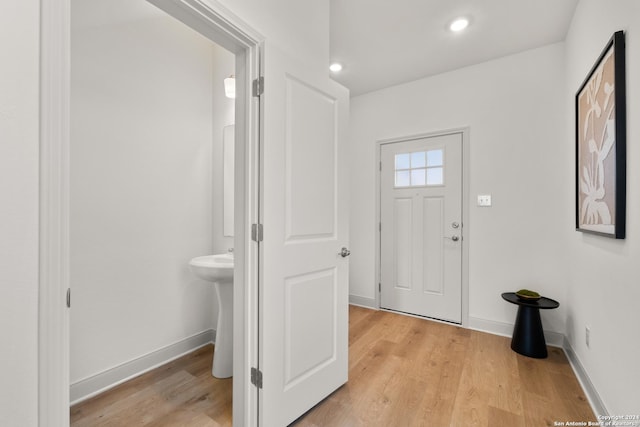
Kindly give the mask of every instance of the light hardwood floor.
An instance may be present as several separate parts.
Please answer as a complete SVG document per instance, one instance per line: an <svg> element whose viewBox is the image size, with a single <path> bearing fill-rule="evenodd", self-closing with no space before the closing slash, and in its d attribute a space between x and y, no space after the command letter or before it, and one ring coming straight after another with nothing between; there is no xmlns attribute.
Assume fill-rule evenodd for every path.
<svg viewBox="0 0 640 427"><path fill-rule="evenodd" d="M118 386L93 398L71 407L71 427L136 427L140 426L167 427L187 426L192 427L207 427L232 426L232 379L217 379L211 376L211 366L213 346L209 345Z"/></svg>
<svg viewBox="0 0 640 427"><path fill-rule="evenodd" d="M294 423L296 427L363 426L449 426L528 427L553 426L555 421L596 421L594 416L562 350L550 346L548 359L532 359L514 353L510 348L510 339L412 317L350 306L350 345L349 382ZM193 353L71 408L72 426L231 426L231 380L218 380L210 376L211 345Z"/></svg>
<svg viewBox="0 0 640 427"><path fill-rule="evenodd" d="M351 306L350 311L350 347L349 382L297 421L297 427L319 426L447 426L530 427L553 426L555 421L595 421L595 417L577 380L562 350L549 346L549 357L545 359L534 359L519 355L510 349L510 339L450 325L382 311L375 311Z"/></svg>

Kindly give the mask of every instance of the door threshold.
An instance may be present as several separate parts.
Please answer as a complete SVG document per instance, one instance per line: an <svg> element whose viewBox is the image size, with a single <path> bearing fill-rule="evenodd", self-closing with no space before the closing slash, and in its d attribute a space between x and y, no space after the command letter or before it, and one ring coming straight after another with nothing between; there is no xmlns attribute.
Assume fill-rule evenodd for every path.
<svg viewBox="0 0 640 427"><path fill-rule="evenodd" d="M380 310L383 311L399 314L426 320L434 321L440 323L462 327L462 322L456 322L448 320L440 319L432 317L414 314L412 313L396 310L380 307Z"/></svg>

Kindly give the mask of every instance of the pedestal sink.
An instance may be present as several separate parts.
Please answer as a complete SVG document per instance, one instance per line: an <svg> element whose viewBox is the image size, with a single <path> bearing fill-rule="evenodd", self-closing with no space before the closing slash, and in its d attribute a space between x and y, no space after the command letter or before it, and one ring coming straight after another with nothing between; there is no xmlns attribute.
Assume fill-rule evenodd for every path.
<svg viewBox="0 0 640 427"><path fill-rule="evenodd" d="M212 368L212 376L219 378L227 378L232 376L233 368L233 282L234 260L232 254L219 254L193 258L188 264L195 275L204 280L213 282L219 305L218 318Z"/></svg>

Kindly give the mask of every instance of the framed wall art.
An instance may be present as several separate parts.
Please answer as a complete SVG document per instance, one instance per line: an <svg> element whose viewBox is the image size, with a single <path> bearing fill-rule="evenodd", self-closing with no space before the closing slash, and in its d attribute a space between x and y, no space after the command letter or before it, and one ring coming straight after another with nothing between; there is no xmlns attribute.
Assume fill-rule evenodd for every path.
<svg viewBox="0 0 640 427"><path fill-rule="evenodd" d="M618 31L613 35L577 92L575 98L576 120L576 227L578 231L592 233L618 239L625 239L626 187L626 114L625 83L625 52L624 31Z"/></svg>

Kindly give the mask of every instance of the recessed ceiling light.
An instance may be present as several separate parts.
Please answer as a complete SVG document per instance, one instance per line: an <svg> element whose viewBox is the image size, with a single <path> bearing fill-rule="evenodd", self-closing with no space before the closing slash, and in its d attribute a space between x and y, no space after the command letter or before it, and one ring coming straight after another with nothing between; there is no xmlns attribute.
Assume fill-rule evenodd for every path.
<svg viewBox="0 0 640 427"><path fill-rule="evenodd" d="M456 32L462 31L464 29L469 25L469 20L466 18L461 17L456 19L451 23L449 27L451 31Z"/></svg>
<svg viewBox="0 0 640 427"><path fill-rule="evenodd" d="M340 72L343 68L342 64L338 63L332 63L329 68L330 70L331 71L335 73Z"/></svg>

